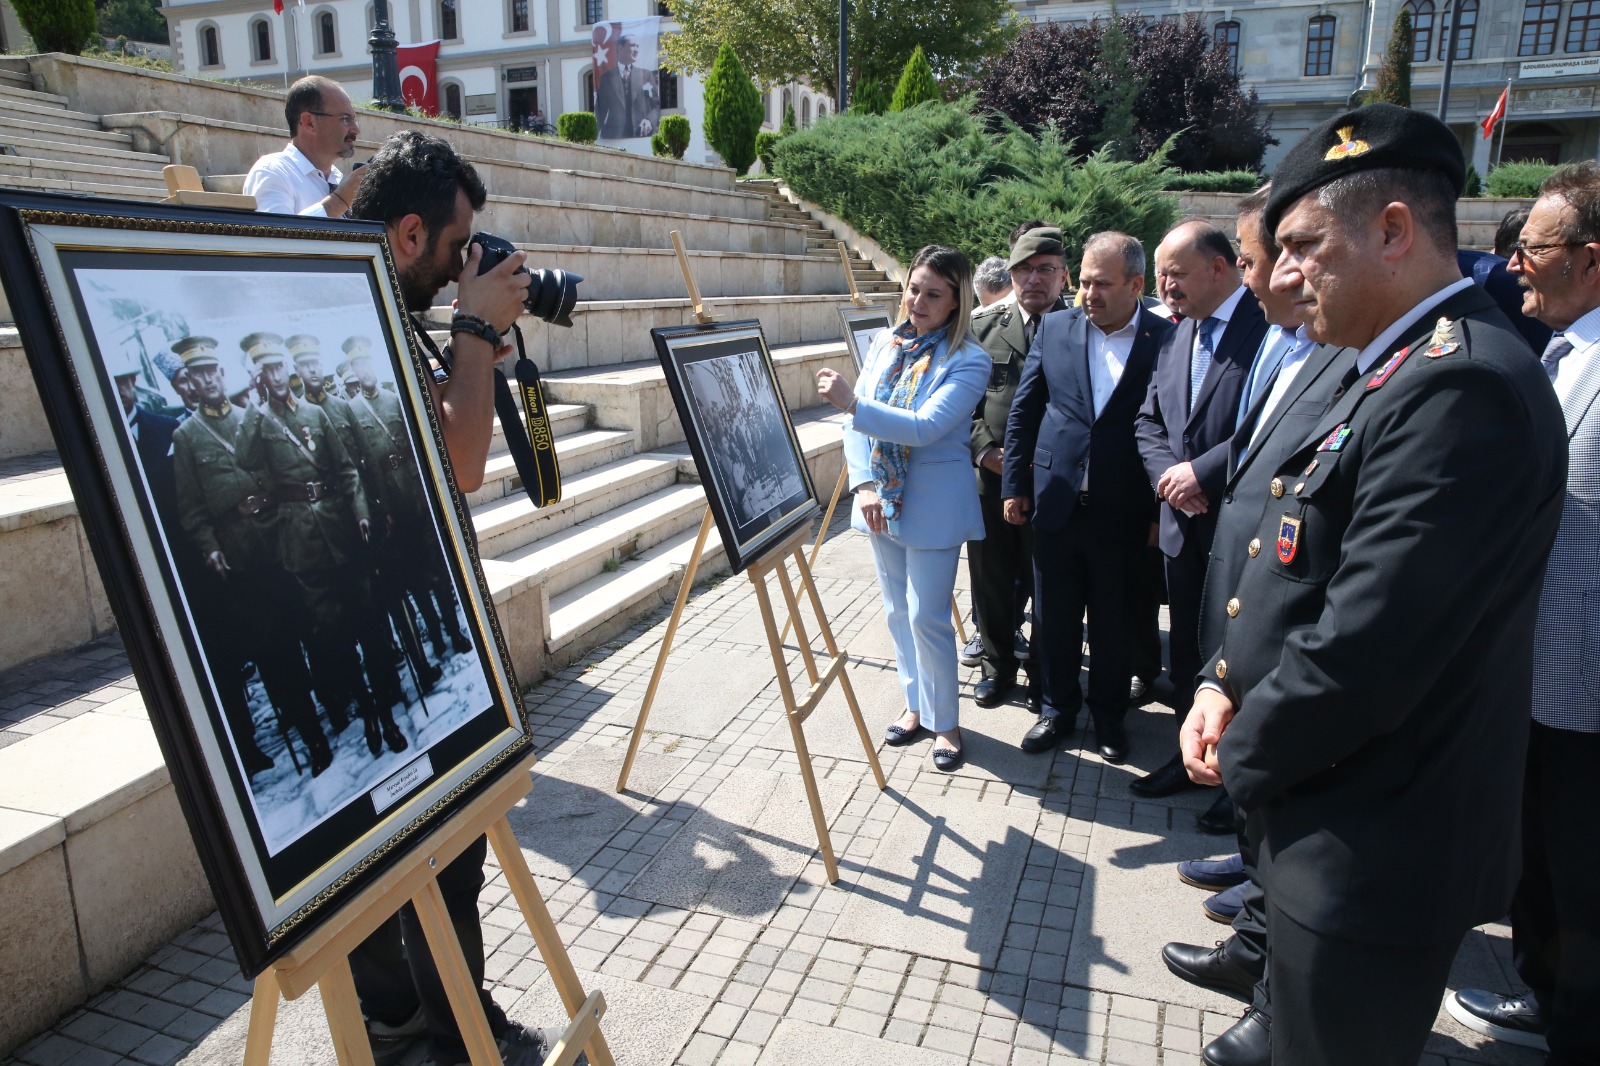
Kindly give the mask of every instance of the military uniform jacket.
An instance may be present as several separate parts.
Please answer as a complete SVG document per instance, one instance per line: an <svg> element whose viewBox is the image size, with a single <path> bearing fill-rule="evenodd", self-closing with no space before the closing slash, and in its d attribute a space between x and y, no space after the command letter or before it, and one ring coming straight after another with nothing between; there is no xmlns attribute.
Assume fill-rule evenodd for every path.
<svg viewBox="0 0 1600 1066"><path fill-rule="evenodd" d="M237 460L237 444L245 424L261 416L256 408L241 409L230 405L217 417L202 409L181 424L173 435L174 460L179 523L203 558L221 550L231 570L257 571L277 562L275 535L271 526L273 510L260 474L244 469Z"/></svg>
<svg viewBox="0 0 1600 1066"><path fill-rule="evenodd" d="M374 471L374 481L384 510L397 517L419 515L426 507L399 400L396 396L378 388L371 396L361 392L348 405Z"/></svg>
<svg viewBox="0 0 1600 1066"><path fill-rule="evenodd" d="M971 445L972 461L976 469L980 495L999 496L1001 492L1001 475L977 466L980 457L990 447L1003 448L1009 414L1028 354L1024 330L1024 314L1013 297L980 309L972 315L971 334L991 357L992 369L986 389L973 414ZM1069 305L1059 296L1057 302L1039 316L1066 309Z"/></svg>
<svg viewBox="0 0 1600 1066"><path fill-rule="evenodd" d="M244 426L237 445L239 464L257 473L266 482L274 500L279 565L287 572L300 573L345 565L357 559L360 541L357 521L371 519L358 474L328 416L316 405L298 400L286 405L272 401Z"/></svg>
<svg viewBox="0 0 1600 1066"><path fill-rule="evenodd" d="M1238 710L1218 748L1224 782L1248 818L1246 831L1259 848L1261 882L1276 905L1312 931L1370 942L1432 944L1504 915L1518 877L1521 780L1527 740L1535 614L1545 564L1560 516L1567 455L1561 413L1543 370L1492 300L1474 287L1450 296L1409 329L1365 373L1340 376L1345 389L1295 445L1270 466L1250 462L1240 478L1265 480L1272 499L1254 533L1263 549L1241 566L1218 652L1203 671L1225 688Z"/></svg>

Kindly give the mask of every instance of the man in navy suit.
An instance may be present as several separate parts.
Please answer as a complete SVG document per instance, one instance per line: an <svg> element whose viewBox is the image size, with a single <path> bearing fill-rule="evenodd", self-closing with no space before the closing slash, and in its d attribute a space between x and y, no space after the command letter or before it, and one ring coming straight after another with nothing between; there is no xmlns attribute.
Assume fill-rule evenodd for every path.
<svg viewBox="0 0 1600 1066"><path fill-rule="evenodd" d="M1002 473L1004 519L1017 526L1031 520L1035 533L1034 571L1035 635L1031 657L1043 691L1040 718L1021 741L1024 752L1050 751L1070 732L1083 699L1079 679L1082 656L1082 622L1086 608L1093 656L1087 698L1100 754L1108 763L1124 762L1128 750L1123 720L1127 710L1132 672L1130 604L1138 556L1147 541L1155 504L1134 439L1134 425L1160 345L1172 326L1140 307L1146 258L1140 242L1126 234L1106 231L1087 240L1079 280L1084 306L1046 314L1030 350L1007 422Z"/></svg>
<svg viewBox="0 0 1600 1066"><path fill-rule="evenodd" d="M138 356L126 351L117 360L114 370L114 382L122 410L159 517L169 530L176 528L176 487L173 463L172 437L179 424L177 420L138 404L138 378L144 372Z"/></svg>
<svg viewBox="0 0 1600 1066"><path fill-rule="evenodd" d="M1600 631L1600 606L1592 590L1600 581L1594 550L1600 539L1600 311L1600 163L1590 161L1559 169L1545 181L1508 266L1525 290L1523 311L1556 330L1541 357L1563 411L1570 458L1564 507L1542 590L1534 639L1532 724L1523 793L1522 826L1522 876L1511 905L1514 965L1532 993L1505 997L1482 990L1462 989L1446 1000L1450 1013L1469 1028L1507 1042L1548 1049L1550 1066L1600 1063L1600 854L1593 844L1600 817L1600 790L1592 775L1600 759L1600 700L1596 700L1594 634Z"/></svg>
<svg viewBox="0 0 1600 1066"><path fill-rule="evenodd" d="M1205 573L1228 466L1229 446L1237 425L1238 405L1250 368L1268 328L1256 298L1242 285L1234 248L1226 236L1211 223L1189 219L1170 230L1156 251L1157 282L1165 302L1184 316L1163 345L1137 424L1138 447L1149 479L1161 501L1159 545L1166 558L1169 611L1169 653L1176 708L1189 707L1201 661L1198 628ZM1170 795L1191 785L1177 754L1175 738L1172 758L1155 772L1130 783L1135 794L1151 797Z"/></svg>

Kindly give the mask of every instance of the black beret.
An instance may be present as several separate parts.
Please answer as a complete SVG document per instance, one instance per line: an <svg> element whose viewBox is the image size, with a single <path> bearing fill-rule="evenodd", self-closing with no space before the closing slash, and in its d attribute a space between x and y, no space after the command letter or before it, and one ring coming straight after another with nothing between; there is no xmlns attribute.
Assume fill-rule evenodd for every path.
<svg viewBox="0 0 1600 1066"><path fill-rule="evenodd" d="M1263 213L1263 223L1269 232L1275 231L1285 211L1306 194L1344 176L1366 169L1391 168L1439 172L1448 178L1459 198L1465 183L1465 161L1458 140L1445 124L1431 114L1386 103L1374 103L1343 113L1312 129L1288 152L1273 174L1271 194Z"/></svg>

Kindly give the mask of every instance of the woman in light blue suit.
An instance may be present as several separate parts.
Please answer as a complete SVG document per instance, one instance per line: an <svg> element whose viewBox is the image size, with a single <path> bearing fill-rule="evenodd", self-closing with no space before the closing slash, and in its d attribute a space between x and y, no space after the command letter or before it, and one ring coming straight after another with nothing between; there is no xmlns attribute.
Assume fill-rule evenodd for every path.
<svg viewBox="0 0 1600 1066"><path fill-rule="evenodd" d="M936 734L932 760L938 769L951 772L963 762L957 710L959 692L951 600L962 543L983 537L983 526L969 446L972 415L988 381L992 360L967 332L973 301L970 262L956 249L928 246L913 260L898 325L874 338L853 392L838 373L828 368L817 373L819 395L851 416L843 444L854 496L852 527L869 534L906 703L906 711L887 728L886 743L897 746L918 738L924 729Z"/></svg>

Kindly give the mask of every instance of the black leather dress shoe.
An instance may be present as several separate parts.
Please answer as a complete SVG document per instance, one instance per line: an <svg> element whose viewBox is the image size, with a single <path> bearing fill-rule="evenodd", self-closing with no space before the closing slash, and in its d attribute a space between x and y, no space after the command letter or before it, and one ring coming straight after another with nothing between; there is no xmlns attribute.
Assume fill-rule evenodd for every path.
<svg viewBox="0 0 1600 1066"><path fill-rule="evenodd" d="M991 708L1001 704L1017 685L1015 677L998 676L984 678L975 686L974 699L979 708Z"/></svg>
<svg viewBox="0 0 1600 1066"><path fill-rule="evenodd" d="M1166 944L1162 950L1163 961L1171 972L1189 983L1217 990L1247 1001L1251 999L1258 975L1252 974L1232 959L1227 952L1227 941L1218 941L1212 949L1175 942Z"/></svg>
<svg viewBox="0 0 1600 1066"><path fill-rule="evenodd" d="M1270 1018L1252 1007L1246 1011L1241 1020L1205 1047L1202 1053L1202 1061L1209 1066L1271 1066Z"/></svg>
<svg viewBox="0 0 1600 1066"><path fill-rule="evenodd" d="M1460 989L1446 998L1445 1005L1451 1016L1471 1030L1500 1041L1547 1051L1547 1021L1536 999L1531 993L1523 996L1503 996L1483 989Z"/></svg>
<svg viewBox="0 0 1600 1066"><path fill-rule="evenodd" d="M1036 715L1042 713L1042 690L1038 683L1030 679L1027 690L1027 705L1030 712Z"/></svg>
<svg viewBox="0 0 1600 1066"><path fill-rule="evenodd" d="M1152 773L1130 783L1129 788L1134 794L1149 798L1160 798L1176 794L1190 788L1199 787L1190 780L1179 756L1174 756L1170 761Z"/></svg>
<svg viewBox="0 0 1600 1066"><path fill-rule="evenodd" d="M1196 823L1199 830L1204 833L1214 835L1233 835L1237 829L1234 804L1227 792L1223 791L1211 807L1197 817Z"/></svg>
<svg viewBox="0 0 1600 1066"><path fill-rule="evenodd" d="M1120 765L1126 761L1128 752L1128 742L1125 728L1121 721L1109 723L1096 723L1095 728L1098 751L1103 760L1109 765Z"/></svg>
<svg viewBox="0 0 1600 1066"><path fill-rule="evenodd" d="M1028 754L1054 750L1072 731L1070 722L1061 717L1041 717L1025 735L1021 743L1021 749Z"/></svg>

